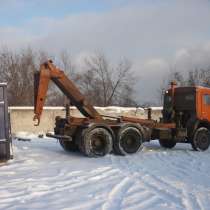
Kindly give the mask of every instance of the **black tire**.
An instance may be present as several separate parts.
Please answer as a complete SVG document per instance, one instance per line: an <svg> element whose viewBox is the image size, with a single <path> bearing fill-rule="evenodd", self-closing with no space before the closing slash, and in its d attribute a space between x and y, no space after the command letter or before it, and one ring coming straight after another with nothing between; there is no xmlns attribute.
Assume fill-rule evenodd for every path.
<svg viewBox="0 0 210 210"><path fill-rule="evenodd" d="M112 135L106 128L100 127L95 127L91 128L92 127L84 129L80 132L79 143L79 150L85 155L89 157L99 157L104 156L112 151L113 143L113 139Z"/></svg>
<svg viewBox="0 0 210 210"><path fill-rule="evenodd" d="M59 139L59 142L62 147L65 151L72 152L74 152L78 151L78 146L74 143L76 142L71 141L67 141L65 140Z"/></svg>
<svg viewBox="0 0 210 210"><path fill-rule="evenodd" d="M62 139L58 139L61 146L65 151L72 152L78 151L78 146L76 145L74 140L72 139L74 141L67 141ZM64 130L66 122L67 123L66 119L62 119L58 117L57 116L56 123L55 134L62 135L64 135ZM63 131L60 131L61 130Z"/></svg>
<svg viewBox="0 0 210 210"><path fill-rule="evenodd" d="M159 139L159 143L162 147L166 148L171 149L176 145L176 141L172 139Z"/></svg>
<svg viewBox="0 0 210 210"><path fill-rule="evenodd" d="M118 130L117 132L116 139L114 143L114 152L119 155L125 155L132 154L138 152L141 148L143 140L143 135L142 131L138 128L128 124L129 125L125 125Z"/></svg>
<svg viewBox="0 0 210 210"><path fill-rule="evenodd" d="M193 137L191 144L193 149L197 151L204 151L208 149L210 144L210 132L207 128L203 127L201 127L197 129Z"/></svg>

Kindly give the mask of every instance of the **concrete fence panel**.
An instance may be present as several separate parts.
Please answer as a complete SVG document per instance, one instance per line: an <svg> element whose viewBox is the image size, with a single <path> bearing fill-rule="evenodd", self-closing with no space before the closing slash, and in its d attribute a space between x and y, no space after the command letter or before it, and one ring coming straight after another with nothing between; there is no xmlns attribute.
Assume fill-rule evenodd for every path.
<svg viewBox="0 0 210 210"><path fill-rule="evenodd" d="M55 122L55 117L58 116L64 117L65 115L65 108L63 107L44 107L43 113L41 119L40 125L38 126L34 126L33 118L34 114L34 112L33 107L9 107L10 114L11 120L12 133L15 134L19 132L26 132L38 134L41 133L52 132L54 128ZM111 106L109 107L96 107L97 110L100 114L114 116L134 116L139 117L144 119L147 118L147 110L142 108L137 108L117 107ZM152 118L156 120L158 120L161 116L161 112L162 108L160 107L152 107ZM70 110L70 114L75 117L83 117L80 113L75 107L71 107Z"/></svg>

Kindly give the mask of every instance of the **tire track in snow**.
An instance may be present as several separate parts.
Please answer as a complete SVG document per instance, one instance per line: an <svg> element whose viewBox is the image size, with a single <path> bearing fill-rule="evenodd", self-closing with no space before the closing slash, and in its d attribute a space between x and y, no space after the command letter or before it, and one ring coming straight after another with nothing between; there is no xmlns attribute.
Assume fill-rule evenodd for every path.
<svg viewBox="0 0 210 210"><path fill-rule="evenodd" d="M112 157L111 159L114 166L124 170L123 171L125 176L130 176L134 180L143 188L144 188L145 193L147 191L155 195L150 197L145 198L142 202L149 203L150 199L156 202L157 204L157 201L161 202L163 200L167 202L169 204L173 204L178 208L183 208L181 194L182 196L182 191L176 187L162 179L161 179L155 175L152 174L152 172L147 170L142 163L141 161L139 166L138 161L132 159L128 157L123 157L123 161L121 157ZM140 196L138 191L136 191L136 196ZM141 200L141 197L139 197L139 200ZM139 203L137 204L141 206Z"/></svg>
<svg viewBox="0 0 210 210"><path fill-rule="evenodd" d="M153 197L149 197L148 199L142 201L142 202L135 206L132 206L128 208L125 209L127 210L131 210L138 209L136 210L145 209L149 209L154 208L155 205L159 202L159 198L155 196L151 196Z"/></svg>
<svg viewBox="0 0 210 210"><path fill-rule="evenodd" d="M142 177L142 185L149 191L153 193L158 197L160 201L163 200L168 204L173 204L178 208L183 208L181 196L180 194L180 197L178 193L174 194L174 188L171 192L170 188L165 187L159 182L157 182L150 176L146 177Z"/></svg>
<svg viewBox="0 0 210 210"><path fill-rule="evenodd" d="M121 205L124 198L124 196L130 187L133 183L133 181L129 178L131 177L126 177L112 189L108 196L108 199L102 207L102 210L108 210L121 209Z"/></svg>
<svg viewBox="0 0 210 210"><path fill-rule="evenodd" d="M153 195L155 194L153 194L147 190L140 188L138 192L130 193L126 195L126 199L124 200L123 205L122 203L123 208L127 209L131 208L135 208L142 204L142 203L146 202L155 196Z"/></svg>
<svg viewBox="0 0 210 210"><path fill-rule="evenodd" d="M191 167L192 161L192 159L187 155L181 151L169 151L171 152L170 156L166 156L164 152L163 154L159 153L157 154L158 160L163 163L164 163L164 168L167 168L169 172L170 170L170 175L174 176L176 178L180 178L184 177L189 176L191 175L191 171L192 165ZM185 155L183 159L185 160L184 162L181 158L180 160L180 156L183 156L183 154ZM185 164L188 163L187 165Z"/></svg>
<svg viewBox="0 0 210 210"><path fill-rule="evenodd" d="M200 210L205 210L205 208L204 208L202 203L198 196L196 194L195 196L196 202L200 208Z"/></svg>
<svg viewBox="0 0 210 210"><path fill-rule="evenodd" d="M197 194L196 197L198 203L201 208L201 210L206 210L205 206L208 206L209 208L210 204L210 200L209 202L210 195L210 191L206 191L205 195L200 193Z"/></svg>
<svg viewBox="0 0 210 210"><path fill-rule="evenodd" d="M8 165L2 166L2 172L0 175L0 190L3 195L0 200L0 209L29 209L31 206L37 209L72 209L76 210L117 209L135 210L144 209L158 209L201 210L205 210L209 209L210 203L210 186L208 181L210 177L209 173L210 167L208 163L210 153L202 153L180 150L165 150L157 148L151 149L144 152L124 157L118 156L110 155L103 159L88 159L72 156L75 160L69 161L70 156L63 153L47 153L47 155L43 155L44 150L38 150L31 148L32 155L28 155L28 161L23 154L16 157L18 161ZM42 163L36 158L37 154L41 155ZM87 166L84 161L92 163ZM57 160L52 162L48 163L50 159ZM74 166L83 162L80 167ZM58 163L62 161L62 165ZM50 156L56 154L52 157Z"/></svg>
<svg viewBox="0 0 210 210"><path fill-rule="evenodd" d="M183 189L183 198L182 198L184 206L185 206L185 209L190 210L203 210L202 205L200 201L198 201L197 197L192 193L191 192L187 192L186 189Z"/></svg>
<svg viewBox="0 0 210 210"><path fill-rule="evenodd" d="M185 190L175 187L171 184L150 173L150 174L147 175L148 178L152 178L151 181L145 182L145 180L143 177L142 179L147 188L149 188L155 192L163 198L167 198L167 201L175 204L175 206L183 209L196 210L205 210L202 203L200 199L199 200L195 194L189 193L184 189ZM186 165L186 161L183 170L185 169L190 172L185 174L190 178L190 175L196 171L197 173L197 168L194 168L191 164L188 168ZM181 164L178 163L178 160L176 164L172 163L173 169L170 166L171 170L176 170L182 166L183 161L180 162ZM179 174L178 178L181 178L183 174ZM201 171L200 175L202 176L203 174ZM179 203L182 205L177 205L177 203ZM182 170L178 170L179 172L181 171L182 173ZM154 181L158 183L156 185Z"/></svg>
<svg viewBox="0 0 210 210"><path fill-rule="evenodd" d="M192 195L188 195L186 191L184 196L182 189L186 179L188 185L188 180L190 180L194 177L205 177L205 181L210 178L209 173L209 166L205 164L201 161L206 154L205 153L201 153L190 151L178 151L170 151L170 154L163 151L163 153L156 152L148 157L142 159L150 158L150 164L154 158L154 163L158 158L158 162L159 162L164 164L163 168L167 169L169 173L163 173L163 177L167 178L167 180L162 178L153 171L149 171L148 168L152 169L149 165L144 165L144 160L140 161L137 160L135 154L132 159L129 156L121 158L122 157L112 157L111 160L113 165L118 168L122 170L125 176L133 176L139 173L136 178L143 180L145 189L158 195L160 199L165 201L170 204L171 204L177 208L185 209L186 208L185 204L188 203L188 207L192 204L192 209L195 210L199 209L204 210L201 206L206 206L206 204L202 199L198 199L196 195L191 199ZM191 186L189 192L196 186ZM137 189L135 192L138 196L139 193ZM183 203L183 196L186 199ZM145 173L148 176L144 177ZM170 182L175 179L176 181ZM147 181L144 181L146 177Z"/></svg>
<svg viewBox="0 0 210 210"><path fill-rule="evenodd" d="M170 186L171 191L164 189L169 187L168 183L165 182L152 175L151 176L151 172L149 172L141 165L139 168L134 159L134 162L130 161L129 157L124 157L123 161L121 157L112 157L111 159L114 166L119 168L124 169L124 175L131 178L132 179L139 185L143 188L144 188L145 193L147 191L153 194L155 193L155 196L148 196L140 202L145 203L146 207L149 203L149 200L152 200L156 202L164 199L161 198L167 199L167 202L170 203L175 201L175 203L179 202L180 204L181 200L181 199L173 195L177 193L177 189L172 186ZM138 191L136 192L137 196L140 196ZM141 200L141 197L139 197L139 200ZM137 205L140 205L139 201Z"/></svg>

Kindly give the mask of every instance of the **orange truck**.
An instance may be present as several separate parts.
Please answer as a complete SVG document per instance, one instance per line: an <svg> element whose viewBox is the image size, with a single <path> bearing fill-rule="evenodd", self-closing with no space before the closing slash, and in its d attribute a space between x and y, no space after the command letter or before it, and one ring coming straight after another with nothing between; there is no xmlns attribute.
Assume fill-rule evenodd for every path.
<svg viewBox="0 0 210 210"><path fill-rule="evenodd" d="M175 82L171 82L171 87L165 92L162 116L159 122L151 119L151 110L148 111L148 119L143 119L135 117L126 117L124 116L116 117L99 114L97 111L82 94L73 82L66 76L64 72L57 67L50 60L40 65L40 71L36 72L34 76L34 89L35 93L34 108L34 120L39 124L50 80L54 82L70 101L83 114L84 118L72 117L69 112L69 106L66 107L66 114L65 118L57 116L55 122L54 134L47 134L47 136L55 138L59 140L60 144L65 150L70 151L78 150L87 156L94 157L103 156L111 152L121 155L125 155L138 152L141 148L143 142L158 139L161 146L167 148L173 148L178 143L190 143L194 150L203 151L208 149L210 142L210 89L198 86L192 87L177 87Z"/></svg>

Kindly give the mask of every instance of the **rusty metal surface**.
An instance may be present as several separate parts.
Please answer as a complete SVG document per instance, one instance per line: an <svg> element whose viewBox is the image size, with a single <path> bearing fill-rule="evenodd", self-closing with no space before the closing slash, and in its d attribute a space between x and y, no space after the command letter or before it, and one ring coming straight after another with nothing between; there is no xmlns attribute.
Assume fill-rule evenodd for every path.
<svg viewBox="0 0 210 210"><path fill-rule="evenodd" d="M151 128L175 128L176 126L176 124L174 123L159 123L154 120L144 119L136 118L132 117L128 117L122 116L122 121L126 122L139 123L139 124L147 126Z"/></svg>
<svg viewBox="0 0 210 210"><path fill-rule="evenodd" d="M35 75L37 82L36 80L35 89L35 95L34 108L35 106L34 114L35 112L34 120L38 120L37 126L39 124L41 115L43 110L44 103L46 98L46 94L48 89L49 81L52 80L59 88L70 100L72 104L76 106L79 110L85 117L89 117L91 119L103 119L100 115L92 105L88 102L75 85L64 73L63 71L58 68L54 65L53 65L52 61L48 61L40 66L39 77Z"/></svg>

